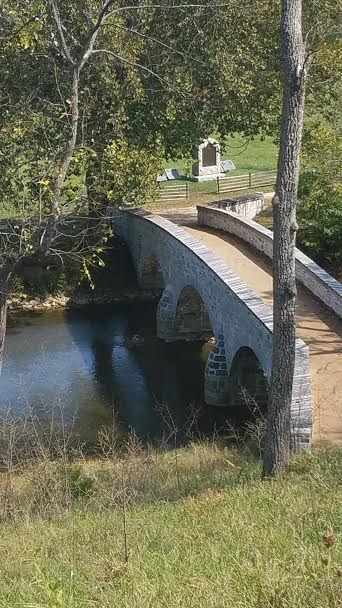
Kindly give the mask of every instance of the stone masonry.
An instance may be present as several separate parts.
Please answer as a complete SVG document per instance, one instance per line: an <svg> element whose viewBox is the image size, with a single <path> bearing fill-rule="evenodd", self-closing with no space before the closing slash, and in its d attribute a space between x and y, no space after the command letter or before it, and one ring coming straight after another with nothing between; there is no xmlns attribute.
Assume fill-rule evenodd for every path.
<svg viewBox="0 0 342 608"><path fill-rule="evenodd" d="M229 396L230 383L229 379L224 341L224 334L218 334L215 346L214 347L209 354L205 372L205 399L207 403L218 406L226 404Z"/></svg>
<svg viewBox="0 0 342 608"><path fill-rule="evenodd" d="M158 272L158 278L163 277L164 287L157 310L157 332L159 338L170 341L184 338L184 331L203 336L203 331L209 331L208 320L215 339L215 345L208 358L205 373L205 394L207 403L211 405L226 405L230 381L230 371L236 354L243 348L248 348L254 353L266 378L270 379L272 354L272 312L247 286L244 282L229 269L226 264L204 245L171 222L156 215L142 214L125 211L113 212L113 228L127 243L130 249L140 284L150 284L151 280L147 273L146 259L154 261L151 268ZM308 347L298 338L296 344L296 361L292 405L293 442L301 446L311 444L312 412ZM187 293L189 297L188 305L182 300ZM196 315L200 309L199 319L196 325ZM194 292L198 294L195 299ZM204 315L203 304L206 311Z"/></svg>

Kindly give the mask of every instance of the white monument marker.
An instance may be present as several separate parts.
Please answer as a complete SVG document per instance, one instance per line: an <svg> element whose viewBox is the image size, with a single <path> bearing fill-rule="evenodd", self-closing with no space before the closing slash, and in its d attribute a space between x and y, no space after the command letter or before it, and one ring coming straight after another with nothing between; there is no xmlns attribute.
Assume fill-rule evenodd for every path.
<svg viewBox="0 0 342 608"><path fill-rule="evenodd" d="M202 181L214 180L218 177L224 177L221 167L220 149L220 145L214 138L208 138L203 140L198 149L198 162L194 163L192 169L192 175L193 179L199 182Z"/></svg>

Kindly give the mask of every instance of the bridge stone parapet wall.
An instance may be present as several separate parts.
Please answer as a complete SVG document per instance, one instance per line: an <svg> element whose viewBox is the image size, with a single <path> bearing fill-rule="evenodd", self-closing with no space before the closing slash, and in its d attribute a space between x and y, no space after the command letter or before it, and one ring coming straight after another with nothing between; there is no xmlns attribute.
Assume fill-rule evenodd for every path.
<svg viewBox="0 0 342 608"><path fill-rule="evenodd" d="M252 219L259 213L270 206L270 196L265 197L264 193L254 193L234 199L229 199L221 200L215 203L216 207L223 210L230 211L247 218Z"/></svg>
<svg viewBox="0 0 342 608"><path fill-rule="evenodd" d="M238 237L245 241L267 256L272 259L273 255L273 233L259 224L247 218L222 208L221 208L214 203L209 205L198 205L198 222L202 225L218 229ZM297 280L313 293L313 294L334 312L338 317L342 318L342 284L337 281L307 256L296 247L296 274Z"/></svg>
<svg viewBox="0 0 342 608"><path fill-rule="evenodd" d="M243 348L250 349L255 355L266 378L270 379L272 354L272 312L213 252L182 229L169 221L156 215L122 211L113 213L113 228L128 244L139 280L143 286L145 280L150 281L146 273L146 259L153 262L153 270L162 278L164 287L157 310L157 333L159 338L169 341L182 340L195 337L196 331L199 338L211 331L216 343L208 358L205 373L205 395L208 405L227 405L231 369L237 355ZM296 343L296 370L292 401L292 416L293 438L296 445L308 445L311 439L312 415L308 348L299 338Z"/></svg>

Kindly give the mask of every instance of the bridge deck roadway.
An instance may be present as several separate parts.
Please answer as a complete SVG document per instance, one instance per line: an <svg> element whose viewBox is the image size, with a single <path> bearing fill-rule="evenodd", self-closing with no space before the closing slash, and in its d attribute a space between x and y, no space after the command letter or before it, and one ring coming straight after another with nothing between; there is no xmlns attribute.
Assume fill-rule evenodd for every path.
<svg viewBox="0 0 342 608"><path fill-rule="evenodd" d="M342 322L325 308L309 291L299 285L297 304L297 334L309 346L312 390L314 409L313 442L316 446L342 445ZM197 225L197 213L195 207L165 212L156 212L180 226L211 249L269 306L273 306L271 261L239 239L221 231Z"/></svg>

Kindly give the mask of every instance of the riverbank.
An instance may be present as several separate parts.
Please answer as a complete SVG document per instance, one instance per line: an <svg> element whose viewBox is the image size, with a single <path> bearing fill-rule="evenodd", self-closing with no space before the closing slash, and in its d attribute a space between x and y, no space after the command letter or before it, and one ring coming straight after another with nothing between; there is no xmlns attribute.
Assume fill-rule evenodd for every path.
<svg viewBox="0 0 342 608"><path fill-rule="evenodd" d="M23 268L19 277L19 286L15 280L8 300L9 313L29 311L30 312L66 309L79 309L89 306L98 305L139 303L155 301L160 294L152 289L142 289L138 284L135 271L129 251L125 244L114 239L102 255L102 265L89 267L89 276L85 276L80 265L73 266L68 259L64 267L59 266L53 267L49 264L35 263Z"/></svg>
<svg viewBox="0 0 342 608"><path fill-rule="evenodd" d="M80 309L87 306L115 304L122 304L152 302L156 300L160 294L151 290L144 290L137 287L124 290L118 293L111 290L107 291L100 290L92 292L67 295L63 293L52 295L45 297L31 297L27 298L19 297L10 297L8 300L8 309L10 313L56 310L64 309L68 308L73 309Z"/></svg>
<svg viewBox="0 0 342 608"><path fill-rule="evenodd" d="M286 476L278 480L260 481L260 464L247 453L221 446L214 441L196 444L174 451L143 450L133 440L124 456L117 457L112 453L93 460L82 459L73 465L63 459L56 463L43 458L40 463L1 474L1 494L0 555L1 567L0 606L23 608L27 606L89 608L146 608L152 605L157 608L181 607L222 608L227 606L249 608L338 608L342 592L341 480L342 450L335 450L316 455L308 452L295 457Z"/></svg>

